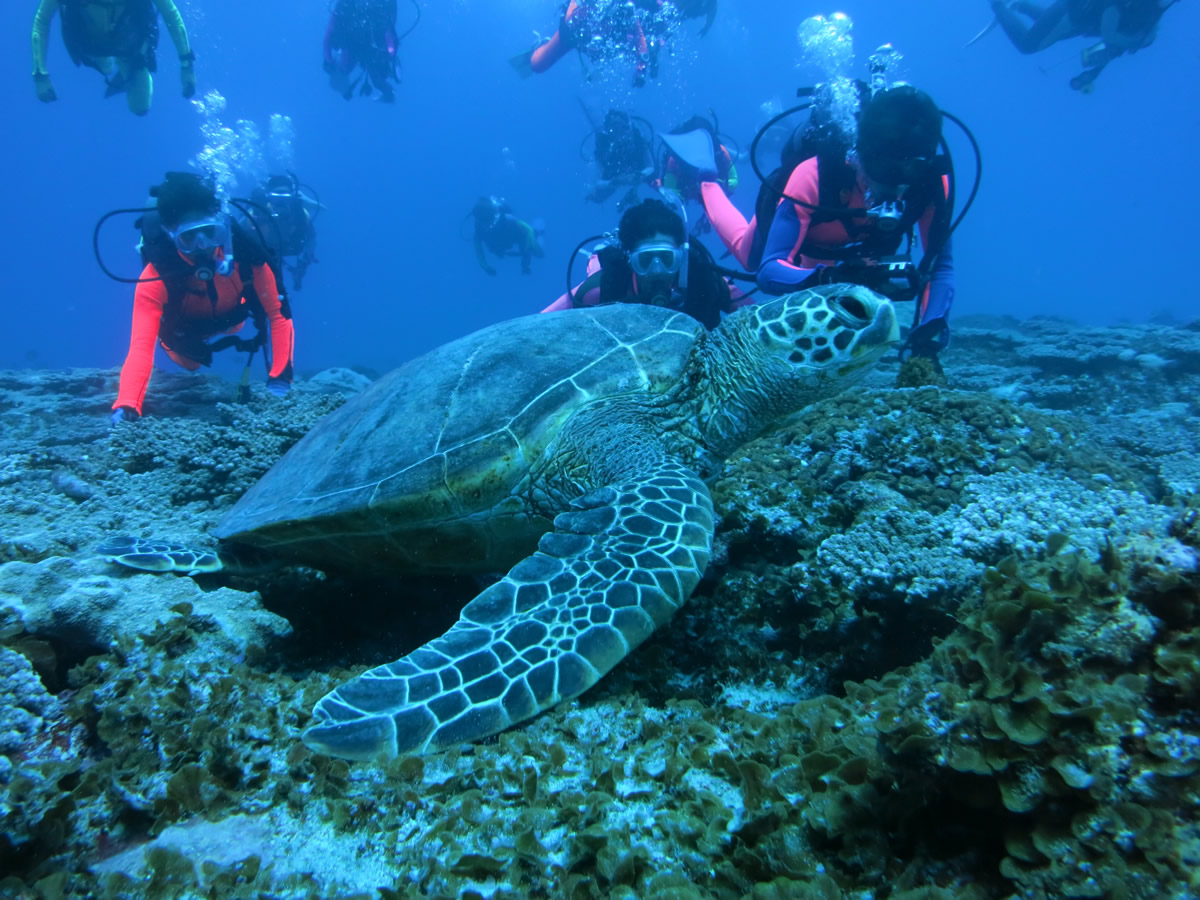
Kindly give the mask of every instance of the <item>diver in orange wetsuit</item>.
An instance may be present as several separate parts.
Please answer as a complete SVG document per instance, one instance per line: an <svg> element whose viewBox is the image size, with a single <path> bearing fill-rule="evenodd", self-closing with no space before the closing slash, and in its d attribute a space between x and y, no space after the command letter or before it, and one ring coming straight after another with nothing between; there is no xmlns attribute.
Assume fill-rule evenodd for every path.
<svg viewBox="0 0 1200 900"><path fill-rule="evenodd" d="M142 218L144 271L135 291L130 346L121 374L112 420L113 424L140 417L152 369L156 343L161 344L172 360L189 371L211 364L213 352L233 346L253 353L270 336L271 353L267 389L278 397L289 391L293 375L294 333L290 310L263 249L223 211L210 183L191 173L172 172L151 193L157 200L156 209ZM247 318L254 318L259 335L250 341L231 336L242 329ZM209 337L230 335L209 344Z"/></svg>

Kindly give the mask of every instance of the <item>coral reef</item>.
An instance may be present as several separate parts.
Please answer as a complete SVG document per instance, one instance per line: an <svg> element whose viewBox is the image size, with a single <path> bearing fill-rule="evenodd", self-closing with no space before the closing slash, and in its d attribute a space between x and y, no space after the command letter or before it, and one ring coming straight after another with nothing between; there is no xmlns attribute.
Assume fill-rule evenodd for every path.
<svg viewBox="0 0 1200 900"><path fill-rule="evenodd" d="M714 562L690 604L588 694L485 743L383 765L352 764L311 754L298 740L314 701L337 682L442 630L474 585L352 583L296 569L226 580L123 574L90 558L93 546L112 531L200 541L235 497L362 377L342 370L316 376L282 401L257 394L248 405L227 403L233 387L208 376L156 380L162 414L111 431L105 421L114 373L0 373L6 404L56 416L0 435L0 897L349 897L792 898L1187 897L1200 892L1200 498L1196 491L1196 333L1162 326L1089 329L1043 320L967 325L944 357L948 387L895 387L896 368L884 369L863 389L813 408L738 453L712 488L722 518Z"/></svg>

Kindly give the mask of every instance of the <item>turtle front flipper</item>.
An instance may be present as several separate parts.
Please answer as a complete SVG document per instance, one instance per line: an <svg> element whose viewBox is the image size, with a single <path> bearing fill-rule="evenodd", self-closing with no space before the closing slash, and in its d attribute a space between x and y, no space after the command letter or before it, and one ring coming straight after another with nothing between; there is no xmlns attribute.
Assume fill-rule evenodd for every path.
<svg viewBox="0 0 1200 900"><path fill-rule="evenodd" d="M144 571L160 573L174 572L188 575L217 572L226 568L226 561L216 552L209 550L201 550L171 543L127 536L115 536L105 540L96 551L98 556L108 562Z"/></svg>
<svg viewBox="0 0 1200 900"><path fill-rule="evenodd" d="M584 692L643 641L689 597L710 559L714 525L711 496L702 480L676 460L665 459L635 480L601 488L579 499L554 520L555 530L542 537L537 550L465 607L458 622L445 634L398 661L372 669L321 698L314 710L315 724L304 733L305 744L321 753L362 760L433 751L491 735Z"/></svg>

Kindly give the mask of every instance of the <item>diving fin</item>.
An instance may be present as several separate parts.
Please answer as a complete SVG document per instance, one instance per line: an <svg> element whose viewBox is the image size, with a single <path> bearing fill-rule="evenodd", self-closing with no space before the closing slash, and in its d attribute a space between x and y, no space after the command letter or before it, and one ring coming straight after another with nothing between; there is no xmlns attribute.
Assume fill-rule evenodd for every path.
<svg viewBox="0 0 1200 900"><path fill-rule="evenodd" d="M713 139L706 129L700 128L681 134L670 133L660 135L662 140L676 157L699 172L716 175L717 169Z"/></svg>
<svg viewBox="0 0 1200 900"><path fill-rule="evenodd" d="M532 51L524 51L509 58L509 63L523 81L534 74L531 64Z"/></svg>
<svg viewBox="0 0 1200 900"><path fill-rule="evenodd" d="M126 78L119 72L106 78L106 90L103 98L107 99L122 93L126 92L128 85Z"/></svg>
<svg viewBox="0 0 1200 900"><path fill-rule="evenodd" d="M970 47L982 39L987 35L999 24L999 20L994 16L990 23L979 32L964 45L966 47Z"/></svg>

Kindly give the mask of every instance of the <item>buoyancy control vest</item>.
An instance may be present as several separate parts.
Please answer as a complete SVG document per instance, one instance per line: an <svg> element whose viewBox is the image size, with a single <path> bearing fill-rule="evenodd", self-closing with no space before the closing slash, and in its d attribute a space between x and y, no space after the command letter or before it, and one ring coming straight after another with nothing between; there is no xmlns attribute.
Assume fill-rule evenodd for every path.
<svg viewBox="0 0 1200 900"><path fill-rule="evenodd" d="M119 0L107 3L98 3L94 0L59 0L59 9L62 20L63 39L69 54L76 65L87 64L98 58L113 57L125 59L144 57L146 68L155 71L155 51L158 40L158 14L152 0ZM112 25L106 33L97 33L89 8L93 6L118 7Z"/></svg>

